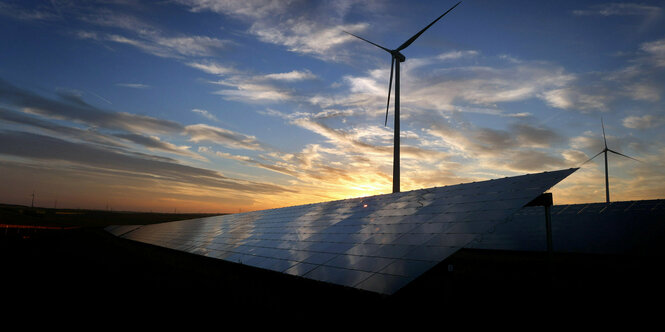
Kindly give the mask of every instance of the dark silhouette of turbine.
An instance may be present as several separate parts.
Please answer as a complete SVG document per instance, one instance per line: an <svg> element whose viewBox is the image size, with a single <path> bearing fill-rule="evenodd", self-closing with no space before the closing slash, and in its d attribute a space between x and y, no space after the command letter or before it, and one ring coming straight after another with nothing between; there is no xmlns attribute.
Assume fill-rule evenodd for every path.
<svg viewBox="0 0 665 332"><path fill-rule="evenodd" d="M601 116L601 124L603 133L604 145L604 149L582 164L583 165L590 161L602 153L604 153L605 171L605 175L606 197L606 203L610 203L609 185L608 168L608 162L607 153L609 152L631 159L641 162L640 160L634 158L621 153L615 151L608 148L606 139L605 135L604 124Z"/></svg>
<svg viewBox="0 0 665 332"><path fill-rule="evenodd" d="M396 193L400 191L400 176L399 153L400 139L399 135L400 129L399 123L400 89L400 63L406 60L405 56L400 51L406 48L418 38L423 33L435 23L462 2L460 1L421 30L410 38L397 48L392 50L379 45L356 35L345 31L344 32L382 49L391 54L391 71L389 84L388 99L386 109L386 114L385 125L387 125L388 113L393 75L393 68L395 75L395 97L394 105L395 113L394 136L394 152L393 175L393 193Z"/></svg>

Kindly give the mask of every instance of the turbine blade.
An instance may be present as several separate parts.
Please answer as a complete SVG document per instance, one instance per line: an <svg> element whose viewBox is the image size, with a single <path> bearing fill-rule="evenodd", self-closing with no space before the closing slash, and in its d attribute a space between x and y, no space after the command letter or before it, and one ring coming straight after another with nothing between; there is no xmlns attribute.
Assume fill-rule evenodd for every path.
<svg viewBox="0 0 665 332"><path fill-rule="evenodd" d="M607 145L605 133L603 119L602 121L602 116L601 119L601 124L603 131L603 137L606 150L607 149Z"/></svg>
<svg viewBox="0 0 665 332"><path fill-rule="evenodd" d="M384 126L387 126L388 113L389 109L390 99L392 85L393 73L395 58L393 55L391 62L391 69L389 83L388 100L387 98L386 115L385 122Z"/></svg>
<svg viewBox="0 0 665 332"><path fill-rule="evenodd" d="M635 160L639 162L643 162L639 160L634 158L621 153L615 151L610 149L607 149L607 151L614 153L618 155L624 156L624 157Z"/></svg>
<svg viewBox="0 0 665 332"><path fill-rule="evenodd" d="M392 53L392 51L391 50L377 44L363 38L349 32L343 30L343 32L344 32L357 38L369 43L382 49L390 53Z"/></svg>
<svg viewBox="0 0 665 332"><path fill-rule="evenodd" d="M593 159L602 153L606 151L604 150L600 152L589 159L580 165L581 166L585 164Z"/></svg>
<svg viewBox="0 0 665 332"><path fill-rule="evenodd" d="M396 49L396 51L400 51L404 49L410 45L412 43L423 33L435 23L453 9L461 3L461 1L460 1L428 25Z"/></svg>

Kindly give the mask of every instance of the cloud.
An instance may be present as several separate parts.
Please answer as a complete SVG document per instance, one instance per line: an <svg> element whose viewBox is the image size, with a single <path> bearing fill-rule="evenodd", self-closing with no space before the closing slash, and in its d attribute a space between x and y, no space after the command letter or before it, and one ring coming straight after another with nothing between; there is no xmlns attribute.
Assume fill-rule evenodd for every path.
<svg viewBox="0 0 665 332"><path fill-rule="evenodd" d="M198 143L199 142L209 142L235 149L254 150L256 151L265 149L264 145L257 140L254 136L250 136L235 132L222 128L201 124L197 124L193 125L185 126L185 133L190 136L190 141Z"/></svg>
<svg viewBox="0 0 665 332"><path fill-rule="evenodd" d="M645 51L649 56L648 62L649 61L658 67L665 67L665 39L661 39L656 41L644 43L641 46L641 50Z"/></svg>
<svg viewBox="0 0 665 332"><path fill-rule="evenodd" d="M526 123L514 123L509 126L510 130L504 130L488 128L481 128L471 125L467 125L459 129L446 122L437 122L431 124L425 131L429 134L443 139L444 143L448 146L468 157L473 158L480 158L488 156L497 156L508 151L530 148L550 148L565 141L563 137L549 128L530 125Z"/></svg>
<svg viewBox="0 0 665 332"><path fill-rule="evenodd" d="M652 82L643 81L641 82L628 82L624 85L624 89L623 93L630 98L638 101L642 100L643 101L656 102L660 100L663 87L656 84Z"/></svg>
<svg viewBox="0 0 665 332"><path fill-rule="evenodd" d="M122 44L130 45L140 49L145 52L156 56L170 58L183 58L191 56L213 56L218 54L218 50L225 48L229 42L218 39L204 36L176 36L172 37L154 36L143 36L136 38L127 37L122 35L114 34L106 34L102 35L95 33L78 33L79 37L93 38L102 41L109 41Z"/></svg>
<svg viewBox="0 0 665 332"><path fill-rule="evenodd" d="M528 116L527 112L508 112L502 109L505 103L539 99L554 108L583 112L607 111L626 98L637 101L659 102L665 88L662 83L662 67L665 62L665 39L641 44L638 54L628 61L628 65L613 71L603 72L572 73L555 64L541 61L501 61L492 66L476 65L467 65L462 60L475 56L481 62L494 61L496 57L481 57L478 51L452 51L434 57L410 58L402 67L401 85L408 86L408 93L401 95L402 105L409 105L411 112L422 112L434 110L449 112L469 112L507 116ZM324 107L339 106L371 109L378 117L384 108L390 69L388 64L381 64L378 68L367 71L366 75L348 75L343 79L351 93L334 98L319 96L310 97L310 102Z"/></svg>
<svg viewBox="0 0 665 332"><path fill-rule="evenodd" d="M198 69L210 74L219 75L223 75L232 74L238 72L234 68L220 65L220 64L210 61L204 62L191 62L186 64L189 66Z"/></svg>
<svg viewBox="0 0 665 332"><path fill-rule="evenodd" d="M562 109L586 111L595 110L607 110L610 102L614 100L614 96L609 91L605 91L593 93L588 93L580 90L576 87L565 87L567 88L556 89L544 92L543 97L544 99L550 106Z"/></svg>
<svg viewBox="0 0 665 332"><path fill-rule="evenodd" d="M662 8L656 6L633 3L607 3L590 6L588 9L573 10L573 15L582 17L583 16L619 17L632 17L640 19L639 24L635 30L639 33L641 33L654 26L662 18L663 10Z"/></svg>
<svg viewBox="0 0 665 332"><path fill-rule="evenodd" d="M206 110L198 109L192 109L191 111L195 113L199 114L211 120L215 121L219 121L215 115Z"/></svg>
<svg viewBox="0 0 665 332"><path fill-rule="evenodd" d="M302 71L292 70L294 71L283 73L277 73L269 74L265 75L266 78L275 80L284 81L291 81L289 82L315 79L317 76L313 74L308 70Z"/></svg>
<svg viewBox="0 0 665 332"><path fill-rule="evenodd" d="M290 51L298 53L311 55L321 59L336 61L346 59L347 54L335 47L351 40L352 37L342 31L357 32L367 29L369 25L365 23L345 23L345 17L352 8L366 12L375 13L381 6L375 1L354 1L312 2L292 0L250 1L232 1L178 0L178 2L188 7L195 12L209 11L238 18L251 24L247 32L256 36L263 42L284 46Z"/></svg>
<svg viewBox="0 0 665 332"><path fill-rule="evenodd" d="M232 41L206 36L180 34L176 35L168 35L161 29L126 13L117 13L107 8L89 9L77 8L75 12L77 19L92 25L108 29L123 30L123 35L117 32L77 31L76 36L83 39L91 39L103 42L109 42L130 45L150 54L161 57L183 59L191 57L204 57L218 55L219 51L224 49L231 45Z"/></svg>
<svg viewBox="0 0 665 332"><path fill-rule="evenodd" d="M417 110L435 110L451 112L463 110L467 111L505 115L496 105L503 103L528 100L534 98L543 99L552 98L547 94L551 91L564 88L575 80L576 76L566 72L561 67L545 63L534 62L510 63L501 67L475 66L451 66L446 60L434 57L425 59L411 59L403 65L401 84L408 87L408 93L401 95L402 104ZM345 81L353 95L338 98L339 105L356 105L362 101L362 106L374 110L385 109L388 80L390 72L389 64L380 69L370 70L366 76L346 76ZM558 106L570 106L559 103Z"/></svg>
<svg viewBox="0 0 665 332"><path fill-rule="evenodd" d="M570 166L566 159L559 156L554 156L547 152L532 150L522 150L518 151L511 151L507 154L507 158L502 158L508 162L504 166L511 170L521 172L533 172L545 170L559 169L560 168Z"/></svg>
<svg viewBox="0 0 665 332"><path fill-rule="evenodd" d="M429 145L444 147L449 150L449 160L465 160L464 164L453 166L456 170L454 174L484 174L481 178L489 178L519 172L533 172L573 166L579 160L578 155L567 150L559 152L557 147L566 143L566 139L551 128L535 125L522 121L510 123L507 129L500 129L479 127L464 122L455 124L445 121L436 121L428 124L428 128L424 129L424 133L440 139L433 141Z"/></svg>
<svg viewBox="0 0 665 332"><path fill-rule="evenodd" d="M235 149L254 150L265 150L266 146L258 141L255 137L231 131L223 128L200 124L184 126L179 123L147 116L132 114L124 112L112 112L100 109L88 104L77 94L70 91L60 91L59 96L61 100L49 99L14 86L0 79L0 102L9 104L19 108L25 113L46 117L83 123L102 130L112 130L121 131L108 135L93 131L85 131L77 128L61 126L0 108L0 117L8 121L45 129L49 132L110 146L125 146L113 138L119 138L152 149L200 159L201 157L190 151L185 147L177 146L171 143L160 140L156 134L180 135L188 135L191 142L211 142ZM205 110L194 109L193 112L209 117L214 116Z"/></svg>
<svg viewBox="0 0 665 332"><path fill-rule="evenodd" d="M152 117L121 112L112 112L100 109L87 103L78 96L71 94L61 94L61 100L49 99L14 86L0 78L0 101L22 109L26 112L43 116L85 123L97 127L125 130L132 132L163 133L181 132L183 128L179 123Z"/></svg>
<svg viewBox="0 0 665 332"><path fill-rule="evenodd" d="M345 58L345 54L342 53L330 52L337 46L352 40L352 37L343 32L345 31L354 32L363 31L369 26L364 23L337 25L339 26L325 26L319 23L305 20L288 20L285 22L281 23L276 26L269 26L261 22L256 22L250 29L250 33L255 34L261 41L285 46L290 51L303 54L310 54L322 59L329 60L338 61Z"/></svg>
<svg viewBox="0 0 665 332"><path fill-rule="evenodd" d="M297 166L285 164L275 160L275 159L260 161L251 157L247 156L228 153L229 152L216 151L208 147L200 147L198 152L203 152L221 158L237 161L249 166L256 167L283 174L290 176L296 179L300 180Z"/></svg>
<svg viewBox="0 0 665 332"><path fill-rule="evenodd" d="M527 112L507 112L501 108L505 103L539 99L554 108L584 112L607 111L623 98L652 102L659 101L663 91L658 69L654 70L653 66L661 62L661 42L641 45L642 56L631 60L629 66L610 72L570 73L561 66L549 62L520 60L516 61L499 61L495 66L475 65L478 61L495 61L496 57L480 57L480 52L469 50L450 51L433 57L411 58L402 66L401 84L408 87L408 92L401 96L402 104L411 108L410 112L430 112L434 110L449 112L470 112L503 116L523 117L528 116ZM344 80L351 94L341 95L335 98L316 96L309 98L310 102L325 107L339 106L370 109L378 116L385 107L390 69L389 64L382 64L376 69L371 69L364 75L347 75ZM473 65L468 65L463 61L471 57L477 58Z"/></svg>
<svg viewBox="0 0 665 332"><path fill-rule="evenodd" d="M515 135L515 139L520 146L548 148L565 141L564 137L553 130L553 129L541 126L535 126L524 123L514 123L510 125L510 132Z"/></svg>
<svg viewBox="0 0 665 332"><path fill-rule="evenodd" d="M131 142L145 147L151 150L158 150L202 160L202 157L188 150L188 147L184 146L179 147L171 143L160 140L158 136L144 136L139 134L127 133L117 133L109 135L90 129L86 130L70 127L58 125L51 122L45 121L16 112L4 109L0 107L0 119L5 121L23 125L31 129L37 128L47 132L54 137L65 137L76 140L103 145L108 147L115 148L127 149L126 145L119 142L116 138Z"/></svg>
<svg viewBox="0 0 665 332"><path fill-rule="evenodd" d="M69 137L69 138L107 146L124 148L126 146L115 139L91 129L85 130L73 127L62 126L51 122L42 120L25 114L8 110L0 107L0 119L4 121L22 125L32 129L37 128L52 135Z"/></svg>
<svg viewBox="0 0 665 332"><path fill-rule="evenodd" d="M574 10L572 14L579 16L599 15L602 16L637 16L656 17L662 15L662 10L660 7L631 3L609 3L605 4L593 5L588 10Z"/></svg>
<svg viewBox="0 0 665 332"><path fill-rule="evenodd" d="M293 0L250 0L244 1L222 0L217 1L199 0L176 0L177 2L190 7L192 11L196 12L205 11L209 11L243 17L257 18L264 18L268 16L286 13L290 4L297 2Z"/></svg>
<svg viewBox="0 0 665 332"><path fill-rule="evenodd" d="M211 81L212 84L224 86L230 88L214 91L213 94L224 96L224 99L248 102L279 102L288 101L294 99L294 95L292 89L284 87L282 83L292 83L316 78L316 76L308 70L301 71L295 70L284 73L277 73L261 75L254 75L231 67L225 66L207 60L206 62L196 62L188 63L188 66L201 70L207 73L224 77L223 79L215 81Z"/></svg>
<svg viewBox="0 0 665 332"><path fill-rule="evenodd" d="M662 126L665 122L665 117L657 115L648 114L641 116L629 116L623 119L622 123L625 127L633 129L638 129L642 130Z"/></svg>
<svg viewBox="0 0 665 332"><path fill-rule="evenodd" d="M636 56L629 60L629 65L613 71L603 72L593 72L577 74L574 78L559 87L541 92L540 97L549 105L556 108L585 112L611 110L615 104L626 99L637 101L654 102L660 101L665 87L662 83L662 69L665 65L665 40L658 40L652 42L642 43Z"/></svg>
<svg viewBox="0 0 665 332"><path fill-rule="evenodd" d="M117 134L114 134L114 136L131 142L145 147L151 150L158 150L176 154L197 159L202 159L200 156L190 151L188 146L177 146L171 143L163 141L157 136L146 136L138 134L128 133L121 133Z"/></svg>
<svg viewBox="0 0 665 332"><path fill-rule="evenodd" d="M221 95L225 97L225 99L249 102L279 102L291 100L293 97L292 93L286 90L281 89L269 84L246 82L236 80L235 82L219 82L217 83L230 86L236 89L224 89L213 92L215 94Z"/></svg>
<svg viewBox="0 0 665 332"><path fill-rule="evenodd" d="M150 88L150 86L145 84L137 83L117 83L116 86L131 88L139 89L143 89Z"/></svg>
<svg viewBox="0 0 665 332"><path fill-rule="evenodd" d="M60 16L52 11L52 9L47 6L43 5L39 5L34 9L24 9L19 6L7 3L0 3L0 15L13 19L28 21L51 21L60 19Z"/></svg>
<svg viewBox="0 0 665 332"><path fill-rule="evenodd" d="M473 57L477 56L479 53L478 51L472 50L461 51L457 50L459 51L454 51L443 53L435 57L439 60L457 60L457 59Z"/></svg>
<svg viewBox="0 0 665 332"><path fill-rule="evenodd" d="M188 185L198 185L208 187L254 193L278 193L291 192L291 190L275 185L246 181L225 177L215 171L179 164L174 160L166 158L134 153L118 149L111 149L84 143L75 143L48 136L16 131L0 131L0 140L5 143L0 146L0 154L10 155L18 157L41 161L64 162L68 164L82 165L102 172L106 170L115 172L119 174L145 179L159 179L163 181Z"/></svg>
<svg viewBox="0 0 665 332"><path fill-rule="evenodd" d="M328 143L332 145L340 154L365 158L379 158L387 161L391 160L393 151L393 132L383 128L384 127L368 126L357 127L345 130L333 128L321 122L322 119L316 119L308 117L301 117L291 120L291 123L320 135L326 138ZM408 145L402 142L401 147L401 156L407 159L416 159L424 162L429 161L442 160L446 158L447 154L443 152L439 151L424 149L420 147Z"/></svg>

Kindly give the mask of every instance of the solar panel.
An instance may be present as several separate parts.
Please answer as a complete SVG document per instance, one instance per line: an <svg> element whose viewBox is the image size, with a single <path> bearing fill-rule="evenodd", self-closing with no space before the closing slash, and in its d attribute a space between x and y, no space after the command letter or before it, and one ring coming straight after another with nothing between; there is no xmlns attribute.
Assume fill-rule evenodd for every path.
<svg viewBox="0 0 665 332"><path fill-rule="evenodd" d="M495 227L532 200L576 170L568 169L464 184L274 209L141 226L109 227L109 232L123 238L311 279L386 294L392 294L461 248L478 239L480 235L494 231Z"/></svg>
<svg viewBox="0 0 665 332"><path fill-rule="evenodd" d="M552 206L551 213L553 251L571 253L604 254L626 254L652 256L665 254L665 200L653 200L631 201L605 203L590 203ZM525 207L510 217L512 221L499 225L494 233L482 235L482 241L471 242L468 247L478 249L529 251L547 251L544 207Z"/></svg>

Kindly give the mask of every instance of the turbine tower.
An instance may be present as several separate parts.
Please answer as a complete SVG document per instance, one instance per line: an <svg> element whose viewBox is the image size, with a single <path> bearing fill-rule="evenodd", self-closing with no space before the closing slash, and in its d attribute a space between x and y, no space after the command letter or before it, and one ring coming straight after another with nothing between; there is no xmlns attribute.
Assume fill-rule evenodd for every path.
<svg viewBox="0 0 665 332"><path fill-rule="evenodd" d="M399 119L400 99L400 63L406 60L405 56L400 52L412 43L423 33L435 23L462 2L460 1L421 30L410 38L397 48L392 50L379 45L356 35L345 31L344 32L382 49L391 54L391 69L389 85L388 98L386 109L386 114L385 125L387 125L388 113L393 74L393 69L395 74L395 96L394 107L395 111L394 130L394 151L393 174L393 193L400 192L400 158L399 154L400 150L400 124Z"/></svg>
<svg viewBox="0 0 665 332"><path fill-rule="evenodd" d="M601 123L603 134L604 145L604 149L594 156L582 164L583 165L590 161L602 153L604 153L605 173L606 200L606 203L610 203L609 185L608 170L608 160L607 156L608 152L609 152L631 159L642 162L639 160L634 158L615 151L608 148L606 139L605 135L604 124L601 116Z"/></svg>

